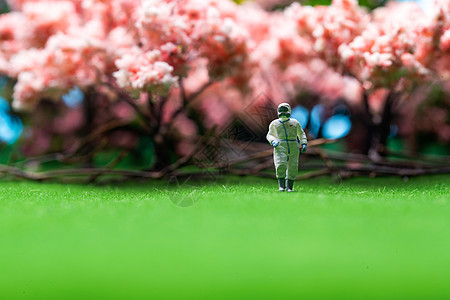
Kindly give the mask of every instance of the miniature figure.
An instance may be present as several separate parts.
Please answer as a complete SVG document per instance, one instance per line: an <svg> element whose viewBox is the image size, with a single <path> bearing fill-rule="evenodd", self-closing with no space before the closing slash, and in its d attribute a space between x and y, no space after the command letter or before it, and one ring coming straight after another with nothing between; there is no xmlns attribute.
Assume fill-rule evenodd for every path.
<svg viewBox="0 0 450 300"><path fill-rule="evenodd" d="M269 126L269 130L266 138L274 148L274 162L276 170L276 175L279 187L279 191L285 191L292 192L293 190L294 182L298 172L299 148L299 142L301 146L301 153L305 153L307 146L307 140L306 135L298 121L290 118L291 112L291 106L287 103L281 103L277 108L278 118L271 122Z"/></svg>

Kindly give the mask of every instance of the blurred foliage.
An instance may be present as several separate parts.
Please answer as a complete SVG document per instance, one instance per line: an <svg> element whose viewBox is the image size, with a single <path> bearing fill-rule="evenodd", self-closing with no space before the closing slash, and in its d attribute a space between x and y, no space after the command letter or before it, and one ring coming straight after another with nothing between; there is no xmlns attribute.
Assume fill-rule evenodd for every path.
<svg viewBox="0 0 450 300"><path fill-rule="evenodd" d="M359 5L362 6L368 7L369 9L373 9L384 5L389 1L387 0L359 0ZM332 1L330 0L305 0L301 1L298 2L300 2L304 5L313 5L311 6L318 5L330 5Z"/></svg>
<svg viewBox="0 0 450 300"><path fill-rule="evenodd" d="M0 0L0 14L4 13L9 12L9 8L5 1L4 0Z"/></svg>
<svg viewBox="0 0 450 300"><path fill-rule="evenodd" d="M359 5L362 6L366 7L371 10L377 8L377 7L385 5L389 0L359 0ZM303 5L309 5L313 6L320 5L330 5L332 1L333 0L299 0L297 2L299 2ZM296 1L283 1L279 0L280 4L274 6L274 9L281 9L289 5L289 3L295 2ZM233 0L236 4L241 4L247 1L255 1L253 0Z"/></svg>
<svg viewBox="0 0 450 300"><path fill-rule="evenodd" d="M429 154L446 155L450 155L450 150L449 145L445 143L448 139L450 124L450 102L448 98L448 93L444 90L442 85L434 84L427 98L427 100L420 104L414 117L417 134L417 139L418 143L421 147L420 151Z"/></svg>
<svg viewBox="0 0 450 300"><path fill-rule="evenodd" d="M152 141L149 137L143 136L145 137L141 137L135 150L127 154L123 160L118 162L117 167L124 169L130 168L131 169L150 169L154 165L155 161L155 154L154 145ZM120 149L107 149L100 152L95 156L94 155L93 165L97 167L106 167L119 156L121 152Z"/></svg>

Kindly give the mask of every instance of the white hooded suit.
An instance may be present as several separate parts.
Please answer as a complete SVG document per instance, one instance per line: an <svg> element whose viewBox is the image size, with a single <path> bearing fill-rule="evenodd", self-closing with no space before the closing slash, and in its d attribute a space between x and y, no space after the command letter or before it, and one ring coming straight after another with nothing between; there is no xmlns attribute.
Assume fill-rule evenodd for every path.
<svg viewBox="0 0 450 300"><path fill-rule="evenodd" d="M300 150L298 145L307 145L307 140L306 135L298 121L290 118L279 118L270 123L268 132L266 138L272 145L278 141L280 141L278 145L274 147L274 162L276 170L276 178L285 178L289 180L295 180L298 173L298 163Z"/></svg>

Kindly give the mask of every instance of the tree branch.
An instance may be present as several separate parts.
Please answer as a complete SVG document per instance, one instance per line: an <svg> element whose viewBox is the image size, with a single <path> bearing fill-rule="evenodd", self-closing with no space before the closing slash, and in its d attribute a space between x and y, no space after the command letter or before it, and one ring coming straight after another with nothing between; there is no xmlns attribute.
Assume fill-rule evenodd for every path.
<svg viewBox="0 0 450 300"><path fill-rule="evenodd" d="M209 87L216 82L212 80L210 80L201 87L197 91L187 97L184 86L181 77L179 81L181 100L182 98L182 105L172 114L171 119L174 120L179 114L185 110L190 103L194 100Z"/></svg>
<svg viewBox="0 0 450 300"><path fill-rule="evenodd" d="M106 168L82 168L66 169L42 172L36 172L26 171L15 167L0 165L0 173L6 174L25 179L37 181L52 180L56 179L60 177L73 176L114 175L133 178L136 177L140 178L155 179L160 179L165 175L161 172L154 172L135 170L121 170Z"/></svg>

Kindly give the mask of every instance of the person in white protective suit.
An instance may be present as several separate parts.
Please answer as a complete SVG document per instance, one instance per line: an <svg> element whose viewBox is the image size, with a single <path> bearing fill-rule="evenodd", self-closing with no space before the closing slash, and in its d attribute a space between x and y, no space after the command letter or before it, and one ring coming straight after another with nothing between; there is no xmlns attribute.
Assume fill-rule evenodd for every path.
<svg viewBox="0 0 450 300"><path fill-rule="evenodd" d="M307 140L306 135L298 121L290 118L291 110L289 103L281 103L277 108L278 118L271 122L269 126L269 130L266 138L274 148L274 162L276 170L276 176L278 180L279 191L283 191L287 190L289 192L293 191L294 182L298 172L299 151L299 143L301 146L301 152L304 153L307 147Z"/></svg>

